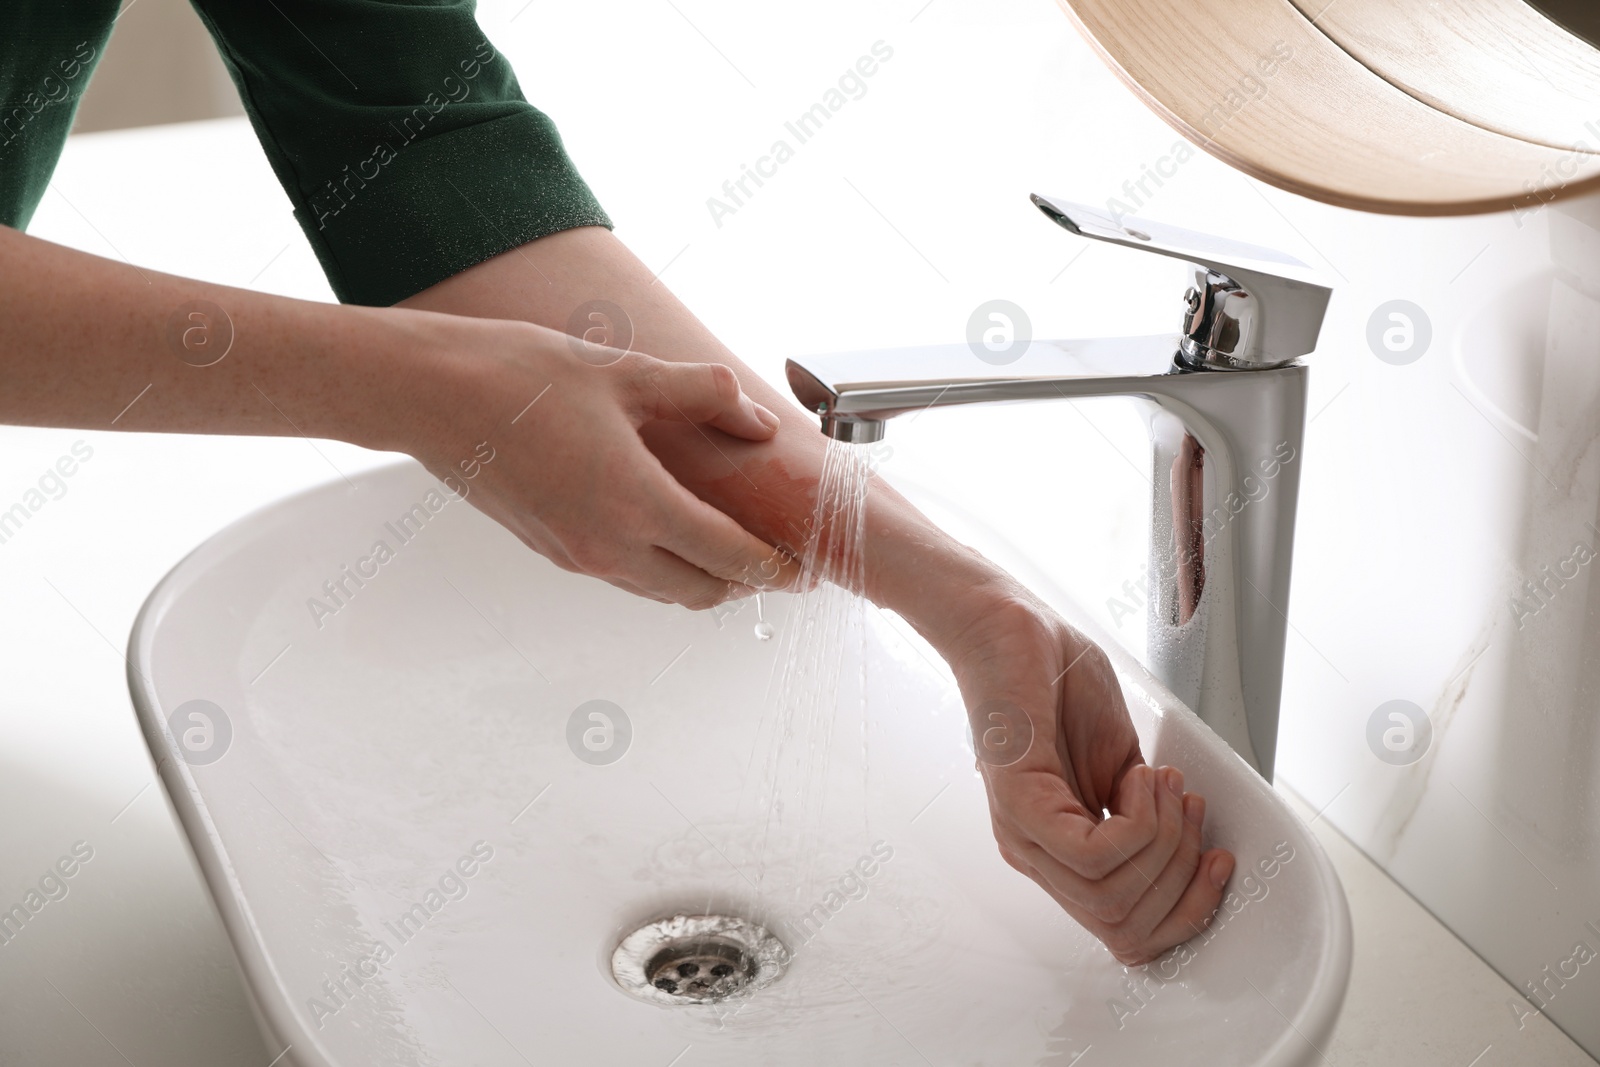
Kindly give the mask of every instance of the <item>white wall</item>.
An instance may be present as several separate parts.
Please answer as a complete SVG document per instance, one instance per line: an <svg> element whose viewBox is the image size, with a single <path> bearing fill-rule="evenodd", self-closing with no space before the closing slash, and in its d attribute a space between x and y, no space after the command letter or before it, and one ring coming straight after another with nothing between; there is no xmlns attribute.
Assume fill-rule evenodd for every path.
<svg viewBox="0 0 1600 1067"><path fill-rule="evenodd" d="M81 101L73 132L88 132L187 121L243 114L239 99L210 38L187 0L134 0L122 8L112 36Z"/></svg>

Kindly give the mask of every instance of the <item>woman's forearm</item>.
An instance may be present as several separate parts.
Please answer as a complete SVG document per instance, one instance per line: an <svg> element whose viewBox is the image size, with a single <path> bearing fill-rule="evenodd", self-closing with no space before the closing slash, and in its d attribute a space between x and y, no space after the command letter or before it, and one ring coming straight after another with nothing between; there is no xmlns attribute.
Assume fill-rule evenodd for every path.
<svg viewBox="0 0 1600 1067"><path fill-rule="evenodd" d="M168 275L80 252L0 227L0 423L145 431L328 437L376 447L394 447L382 417L417 391L416 360L426 359L433 315L382 312L278 297Z"/></svg>
<svg viewBox="0 0 1600 1067"><path fill-rule="evenodd" d="M0 229L0 422L172 432L323 437L410 454L450 487L475 505L555 563L659 600L705 609L746 591L751 573L785 585L795 568L774 563L775 549L685 489L652 456L641 435L656 422L674 422L753 441L770 439L778 419L752 402L726 367L667 362L619 351L596 363L581 358L562 332L491 314L463 316L416 309L337 306L271 296L145 271Z"/></svg>
<svg viewBox="0 0 1600 1067"><path fill-rule="evenodd" d="M732 367L748 395L782 416L783 422L773 441L749 442L702 427L660 423L645 430L653 451L679 480L764 541L798 550L814 506L826 442L812 416L742 363L607 229L585 228L554 234L477 265L405 301L404 305L457 314L519 319L557 329L572 329L574 313L592 301L605 301L623 310L625 322L595 321L613 332L629 334L632 349L669 361L716 362ZM963 624L959 604L1016 590L1005 575L977 553L953 541L889 487L877 483L869 497L866 596L900 613L937 645Z"/></svg>
<svg viewBox="0 0 1600 1067"><path fill-rule="evenodd" d="M506 413L474 410L460 317L520 321L564 330L578 305L601 298L622 307L631 322L631 347L668 361L723 363L734 370L748 396L785 416L775 440L761 443L686 422L655 422L641 431L660 459L684 484L769 544L800 548L815 501L825 443L812 418L738 360L605 229L591 228L558 233L464 271L391 310L292 300L138 268L0 229L0 423L141 431L320 437L418 453L421 440L466 454ZM946 536L887 486L877 486L869 499L866 595L899 613L937 644L961 621L952 594L987 595L1007 580L994 566Z"/></svg>

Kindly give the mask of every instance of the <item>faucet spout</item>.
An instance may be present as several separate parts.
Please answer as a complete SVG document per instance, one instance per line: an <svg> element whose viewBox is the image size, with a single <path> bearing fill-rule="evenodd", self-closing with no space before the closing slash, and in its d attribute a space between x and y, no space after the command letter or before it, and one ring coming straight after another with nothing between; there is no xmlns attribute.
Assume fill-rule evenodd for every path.
<svg viewBox="0 0 1600 1067"><path fill-rule="evenodd" d="M1153 449L1147 663L1153 673L1269 782L1273 776L1283 669L1293 539L1305 418L1308 369L1295 358L1313 348L1330 291L1312 283L1276 278L1258 264L1300 266L1284 256L1133 220L1125 227L1070 204L1036 197L1049 217L1078 234L1197 262L1199 290L1190 290L1181 334L1031 343L1017 362L1000 368L979 362L966 344L815 356L787 362L787 379L799 402L818 415L827 436L849 442L877 442L892 418L933 407L1111 396L1136 397L1146 407ZM1226 258L1206 252L1225 247Z"/></svg>
<svg viewBox="0 0 1600 1067"><path fill-rule="evenodd" d="M787 361L787 379L799 402L828 422L883 422L900 414L949 405L1132 394L1140 392L1152 380L1186 372L1175 360L1180 344L1176 333L1149 336L1030 343L1025 358L1010 367L990 369L976 362L968 346L954 345L832 354ZM824 429L829 435L850 441L849 432Z"/></svg>

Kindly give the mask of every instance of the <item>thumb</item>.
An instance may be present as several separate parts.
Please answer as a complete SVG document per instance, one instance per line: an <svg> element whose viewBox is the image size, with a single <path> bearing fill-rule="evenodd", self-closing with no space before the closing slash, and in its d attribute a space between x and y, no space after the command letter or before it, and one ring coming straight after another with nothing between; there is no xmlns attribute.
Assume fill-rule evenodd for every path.
<svg viewBox="0 0 1600 1067"><path fill-rule="evenodd" d="M738 437L758 441L770 439L778 429L779 421L775 414L746 396L732 368L718 363L675 363L653 360L654 366L646 376L641 393L641 404L648 417L658 420L708 424Z"/></svg>

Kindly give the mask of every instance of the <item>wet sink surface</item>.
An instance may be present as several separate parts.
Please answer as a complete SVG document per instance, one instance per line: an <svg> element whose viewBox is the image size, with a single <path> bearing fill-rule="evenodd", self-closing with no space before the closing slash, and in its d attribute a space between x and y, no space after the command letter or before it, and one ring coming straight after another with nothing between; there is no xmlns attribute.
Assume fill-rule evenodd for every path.
<svg viewBox="0 0 1600 1067"><path fill-rule="evenodd" d="M1296 1064L1317 1062L1349 976L1350 930L1342 892L1322 850L1282 801L1137 665L1113 650L1148 759L1176 763L1210 803L1211 843L1234 849L1240 864L1215 933L1145 969L1126 970L997 855L959 701L942 663L893 615L865 611L865 729L843 717L819 791L828 796L803 891L785 892L799 850L762 843L762 767L772 746L773 668L785 642L755 640L755 606L713 615L658 605L554 568L408 462L290 499L225 530L181 563L154 592L134 631L129 675L145 734L231 938L268 1038L299 1065L520 1063L849 1065ZM610 977L611 952L627 933L653 919L709 911L757 919L794 950L784 977L747 1000L715 1006L662 1007L627 996ZM933 500L922 500L947 527L1009 565L1004 546ZM764 614L781 636L797 602L769 596Z"/></svg>

